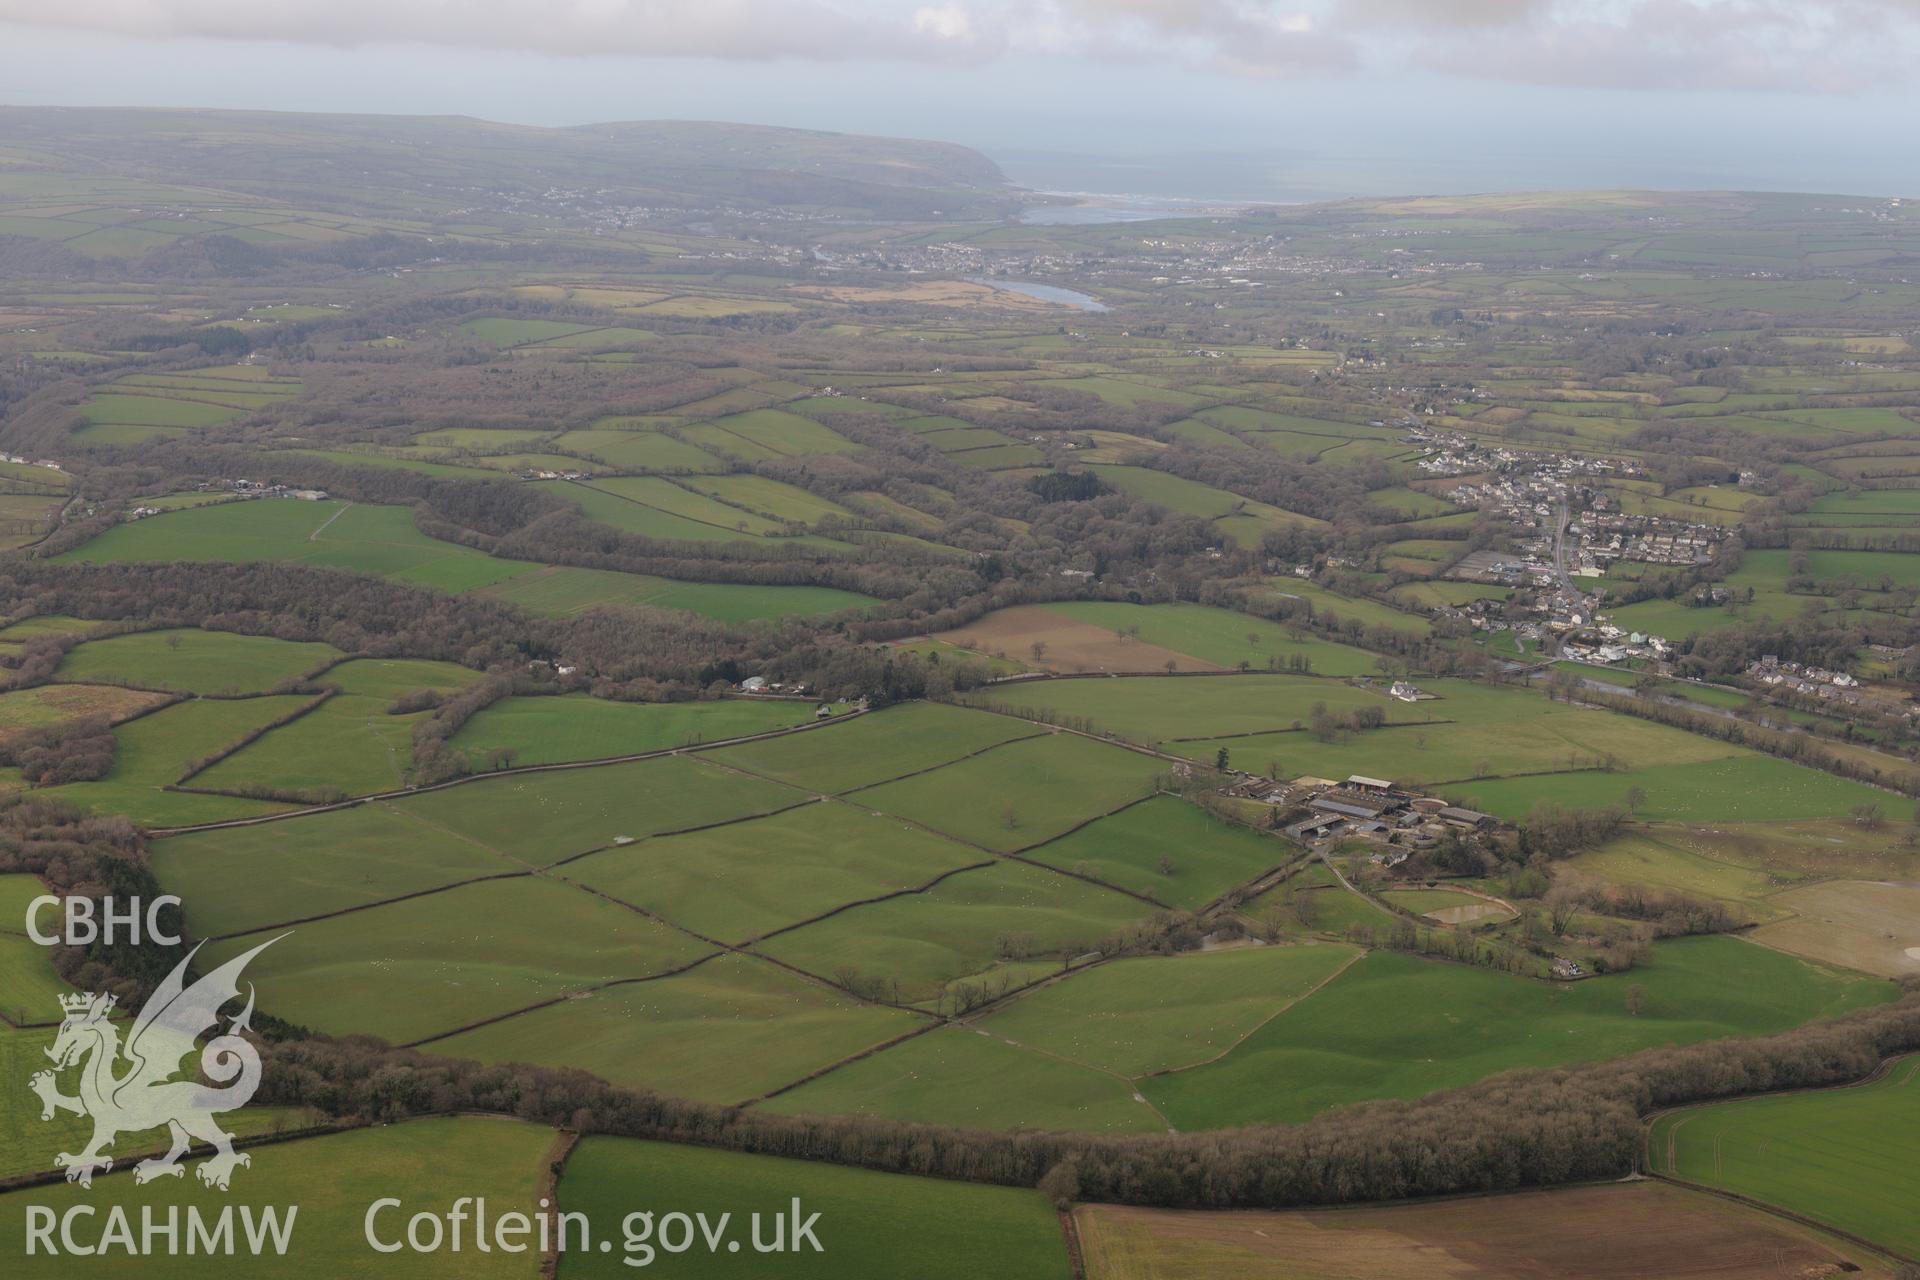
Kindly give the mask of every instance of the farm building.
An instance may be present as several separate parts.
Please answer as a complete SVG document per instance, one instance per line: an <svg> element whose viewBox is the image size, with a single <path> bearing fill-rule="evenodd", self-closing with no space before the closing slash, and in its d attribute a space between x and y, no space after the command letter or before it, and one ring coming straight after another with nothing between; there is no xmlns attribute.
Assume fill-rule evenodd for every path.
<svg viewBox="0 0 1920 1280"><path fill-rule="evenodd" d="M1495 825L1497 820L1490 815L1459 807L1449 806L1438 811L1438 816L1450 825L1472 829L1482 829Z"/></svg>

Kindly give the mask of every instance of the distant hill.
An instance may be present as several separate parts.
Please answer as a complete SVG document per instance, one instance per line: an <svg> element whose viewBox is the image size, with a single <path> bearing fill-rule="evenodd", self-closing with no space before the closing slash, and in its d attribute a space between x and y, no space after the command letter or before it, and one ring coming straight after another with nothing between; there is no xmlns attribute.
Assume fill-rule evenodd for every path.
<svg viewBox="0 0 1920 1280"><path fill-rule="evenodd" d="M1019 207L1018 192L990 159L953 144L722 123L642 122L545 129L458 117L353 116L228 111L0 107L0 214L36 216L35 206L83 202L150 207L172 216L220 205L223 196L242 196L295 210L410 224L423 231L454 221L499 226L502 218L629 226L633 220L713 211L895 220L999 218ZM35 228L9 225L11 233L35 235Z"/></svg>

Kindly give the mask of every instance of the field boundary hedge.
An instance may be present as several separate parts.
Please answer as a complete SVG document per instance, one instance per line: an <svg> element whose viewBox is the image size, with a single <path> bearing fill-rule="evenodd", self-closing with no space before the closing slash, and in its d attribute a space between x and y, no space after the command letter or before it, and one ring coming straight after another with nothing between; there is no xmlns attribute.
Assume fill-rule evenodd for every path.
<svg viewBox="0 0 1920 1280"><path fill-rule="evenodd" d="M149 829L146 833L157 838L225 828L252 826L349 808L382 800L398 799L500 777L606 766L698 752L815 730L857 719L867 713L856 709L824 720L811 721L751 735L610 757L586 760L525 765L465 775L438 782L398 788L272 814L206 823Z"/></svg>

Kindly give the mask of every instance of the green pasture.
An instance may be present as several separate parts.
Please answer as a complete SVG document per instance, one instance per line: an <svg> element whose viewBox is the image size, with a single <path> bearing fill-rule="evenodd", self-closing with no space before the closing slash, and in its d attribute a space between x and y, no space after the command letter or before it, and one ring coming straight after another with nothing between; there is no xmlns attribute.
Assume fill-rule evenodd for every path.
<svg viewBox="0 0 1920 1280"><path fill-rule="evenodd" d="M1304 602L1310 606L1313 619L1323 624L1337 620L1341 622L1357 622L1372 627L1381 627L1423 636L1431 633L1431 623L1424 617L1404 611L1370 598L1341 595L1306 579L1291 577L1280 577L1267 580L1272 595Z"/></svg>
<svg viewBox="0 0 1920 1280"><path fill-rule="evenodd" d="M814 703L733 699L675 703L623 703L576 694L564 696L520 696L500 700L470 718L450 742L453 748L481 761L498 752L509 752L516 766L623 756L774 731L814 721Z"/></svg>
<svg viewBox="0 0 1920 1280"><path fill-rule="evenodd" d="M196 788L244 793L257 788L316 797L368 795L402 787L412 766L412 734L416 725L430 714L427 710L399 716L387 713L388 699L341 693L329 698L291 722L278 727L188 780Z"/></svg>
<svg viewBox="0 0 1920 1280"><path fill-rule="evenodd" d="M558 1193L563 1208L587 1214L598 1230L609 1230L636 1208L706 1214L710 1222L730 1213L733 1238L751 1240L749 1218L759 1215L770 1238L774 1218L790 1214L797 1198L804 1218L819 1213L815 1234L822 1248L772 1255L699 1249L679 1255L657 1253L655 1265L692 1280L777 1276L806 1280L844 1280L848 1277L894 1275L922 1280L970 1280L985 1275L1001 1280L1071 1280L1071 1273L1056 1211L1032 1190L906 1176L823 1163L606 1137L589 1137L570 1155ZM624 1264L617 1238L614 1252L576 1251L564 1254L559 1273L563 1280L634 1275L637 1269Z"/></svg>
<svg viewBox="0 0 1920 1280"><path fill-rule="evenodd" d="M1038 681L987 688L969 695L974 702L1009 712L1090 722L1099 732L1110 732L1141 744L1167 746L1190 736L1220 735L1239 768L1265 768L1255 755L1243 755L1241 735L1268 734L1291 735L1296 724L1304 728L1317 704L1339 717L1361 708L1383 708L1390 724L1444 722L1447 718L1436 701L1408 705L1386 697L1384 690L1359 688L1340 681L1305 676L1250 675L1227 677L1135 677ZM1303 737L1295 752L1316 749Z"/></svg>
<svg viewBox="0 0 1920 1280"><path fill-rule="evenodd" d="M768 812L804 800L803 794L772 782L744 777L685 755L623 763L508 774L408 796L394 801L408 816L493 848L514 859L539 866L628 839Z"/></svg>
<svg viewBox="0 0 1920 1280"><path fill-rule="evenodd" d="M527 571L532 565L495 559L482 552L426 536L414 526L412 510L404 507L272 499L260 499L171 512L116 527L60 558L72 562L277 561L373 573L424 586L456 591L485 586Z"/></svg>
<svg viewBox="0 0 1920 1280"><path fill-rule="evenodd" d="M755 409L718 418L680 432L681 436L699 446L750 461L793 456L855 452L860 447L820 423L782 409Z"/></svg>
<svg viewBox="0 0 1920 1280"><path fill-rule="evenodd" d="M1746 753L1724 757L1626 769L1617 772L1573 771L1548 776L1451 782L1439 790L1459 802L1503 817L1518 818L1543 800L1568 808L1592 808L1626 804L1628 790L1639 789L1646 797L1635 814L1643 819L1691 822L1791 820L1843 816L1859 806L1875 806L1893 821L1908 821L1914 812L1913 800L1774 757Z"/></svg>
<svg viewBox="0 0 1920 1280"><path fill-rule="evenodd" d="M831 516L855 518L846 508L798 487L757 475L727 475L686 481L688 487L722 502L777 521L812 524Z"/></svg>
<svg viewBox="0 0 1920 1280"><path fill-rule="evenodd" d="M636 472L673 474L720 471L725 465L710 453L661 431L584 429L565 433L551 440L551 447L565 453L577 454Z"/></svg>
<svg viewBox="0 0 1920 1280"><path fill-rule="evenodd" d="M1183 909L1196 910L1237 886L1298 855L1297 847L1213 817L1200 808L1171 796L1159 796L1128 808L1028 852L1026 856L1062 870L1090 876Z"/></svg>
<svg viewBox="0 0 1920 1280"><path fill-rule="evenodd" d="M1050 612L1117 632L1138 630L1138 640L1228 668L1245 661L1253 670L1263 670L1297 656L1307 660L1313 673L1338 676L1377 674L1376 657L1372 653L1320 639L1304 632L1294 638L1282 624L1225 609L1195 604L1136 605L1101 601L1078 601L1046 605Z"/></svg>
<svg viewBox="0 0 1920 1280"><path fill-rule="evenodd" d="M197 1161L190 1157L185 1177L163 1178L136 1187L127 1165L96 1181L91 1191L67 1183L9 1192L0 1211L0 1245L13 1259L10 1275L70 1278L78 1270L113 1271L124 1265L156 1280L206 1275L208 1259L188 1254L185 1213L192 1208L211 1219L233 1206L238 1249L244 1249L242 1207L279 1209L283 1220L297 1204L291 1245L284 1255L245 1256L244 1270L249 1277L390 1276L411 1280L534 1280L539 1253L479 1252L469 1223L462 1251L376 1253L366 1242L365 1221L373 1202L390 1196L405 1203L375 1220L382 1241L404 1240L409 1216L424 1209L443 1214L460 1197L486 1197L490 1213L534 1213L552 1130L504 1118L446 1117L373 1127L255 1148L250 1166L235 1171L230 1192L210 1194L191 1172ZM125 1209L137 1235L145 1208L163 1225L176 1208L182 1215L179 1252L169 1255L162 1237L157 1255L122 1264L129 1254L112 1251L80 1263L70 1256L28 1256L24 1236L27 1204L44 1205L57 1214L85 1204L96 1209L92 1232L103 1230L107 1205ZM221 1118L221 1124L253 1133L266 1128L245 1111ZM149 1143L164 1145L163 1134L144 1135Z"/></svg>
<svg viewBox="0 0 1920 1280"><path fill-rule="evenodd" d="M116 756L109 774L99 781L72 783L48 789L47 793L65 798L89 812L126 815L139 824L151 826L180 825L252 816L285 807L271 802L163 791L199 760L230 745L248 733L311 701L291 694L233 700L194 699L170 706L115 727Z"/></svg>
<svg viewBox="0 0 1920 1280"><path fill-rule="evenodd" d="M836 977L851 971L867 981L883 983L907 1002L932 1001L954 981L972 978L991 979L997 970L1014 979L1038 977L1059 968L1059 957L1084 954L1105 937L1152 915L1152 907L1121 894L1031 866L1007 862L955 874L928 890L855 907L760 943L755 949L813 974Z"/></svg>
<svg viewBox="0 0 1920 1280"><path fill-rule="evenodd" d="M80 682L123 682L144 687L202 694L259 692L318 667L340 653L327 644L284 641L268 637L183 628L158 631L142 631L85 642L67 653L56 673L58 679Z"/></svg>
<svg viewBox="0 0 1920 1280"><path fill-rule="evenodd" d="M1133 1085L1121 1077L1015 1046L982 1030L949 1025L841 1067L763 1104L767 1110L785 1114L863 1115L975 1129L1076 1131L1118 1134L1164 1133L1167 1123L1150 1105L1135 1099Z"/></svg>
<svg viewBox="0 0 1920 1280"><path fill-rule="evenodd" d="M521 1062L584 1070L620 1086L722 1104L739 1103L778 1088L920 1025L921 1019L903 1011L860 1002L830 986L800 978L762 959L729 953L672 976L610 987L433 1042L432 1052L487 1062Z"/></svg>
<svg viewBox="0 0 1920 1280"><path fill-rule="evenodd" d="M841 793L927 770L1041 731L1013 719L936 703L916 702L864 715L805 734L724 748L710 752L713 762L816 792Z"/></svg>
<svg viewBox="0 0 1920 1280"><path fill-rule="evenodd" d="M1134 1078L1200 1063L1224 1054L1274 1016L1333 977L1361 953L1344 944L1308 942L1289 946L1261 946L1180 956L1120 959L1040 988L989 1014L976 1025L990 1034L1046 1054Z"/></svg>
<svg viewBox="0 0 1920 1280"><path fill-rule="evenodd" d="M1298 1121L1340 1104L1382 1097L1416 1097L1518 1067L1541 1067L1613 1057L1658 1045L1773 1032L1895 998L1891 984L1808 964L1731 937L1702 937L1659 942L1652 962L1628 972L1561 985L1389 952L1370 953L1313 996L1268 1022L1217 1063L1142 1081L1141 1089L1182 1129ZM1644 1011L1631 1014L1626 993L1641 988Z"/></svg>
<svg viewBox="0 0 1920 1280"><path fill-rule="evenodd" d="M707 937L738 944L850 904L912 890L948 872L987 860L987 856L897 820L878 816L849 804L829 801L799 806L762 818L652 839L594 854L568 866L565 874L589 887Z"/></svg>
<svg viewBox="0 0 1920 1280"><path fill-rule="evenodd" d="M929 772L860 790L851 797L858 804L911 819L977 846L1012 851L1041 843L1151 793L1164 762L1072 734L1051 734L1010 744Z"/></svg>
<svg viewBox="0 0 1920 1280"><path fill-rule="evenodd" d="M1673 1176L1740 1194L1811 1218L1911 1256L1920 1254L1920 1222L1913 1210L1920 1197L1920 1169L1911 1157L1920 1141L1920 1056L1898 1059L1883 1075L1865 1085L1738 1100L1668 1112L1653 1122L1649 1137L1651 1168Z"/></svg>
<svg viewBox="0 0 1920 1280"><path fill-rule="evenodd" d="M651 976L696 960L714 949L637 913L551 879L532 877L486 881L356 911L291 928L248 966L248 976L259 988L261 1007L293 1023L329 1034L367 1033L400 1044L445 1034L466 1025L618 979ZM277 935L269 931L207 944L201 960L209 969Z"/></svg>
<svg viewBox="0 0 1920 1280"><path fill-rule="evenodd" d="M524 870L526 865L491 847L412 817L409 808L390 802L372 803L270 823L185 833L153 842L151 864L164 887L183 898L189 926L198 937L219 936L371 904L472 878Z"/></svg>
<svg viewBox="0 0 1920 1280"><path fill-rule="evenodd" d="M535 568L485 589L485 593L539 614L565 616L608 605L640 605L698 613L725 622L746 622L796 616L815 616L877 603L872 597L827 587L688 582L644 575L566 566Z"/></svg>

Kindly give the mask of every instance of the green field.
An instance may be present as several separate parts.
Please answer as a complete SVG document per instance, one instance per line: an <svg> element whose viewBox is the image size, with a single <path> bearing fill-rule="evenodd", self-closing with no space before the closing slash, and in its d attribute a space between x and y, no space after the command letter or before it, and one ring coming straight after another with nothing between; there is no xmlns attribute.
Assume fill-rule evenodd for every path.
<svg viewBox="0 0 1920 1280"><path fill-rule="evenodd" d="M1191 1066L1222 1054L1282 1010L1337 974L1361 953L1343 944L1307 943L1302 945L1253 947L1170 958L1124 958L1038 990L987 1016L978 1024L984 1031L1037 1051L1130 1077Z"/></svg>
<svg viewBox="0 0 1920 1280"><path fill-rule="evenodd" d="M1080 1131L1119 1134L1164 1132L1168 1124L1151 1106L1136 1099L1129 1081L1081 1065L1019 1048L979 1031L949 1025L850 1064L768 1101L766 1109L785 1114L868 1115L975 1129Z"/></svg>
<svg viewBox="0 0 1920 1280"><path fill-rule="evenodd" d="M1257 549L1265 533L1286 528L1319 525L1322 521L1193 481L1144 467L1120 466L1097 466L1092 468L1107 484L1172 511L1211 520L1222 536L1237 546Z"/></svg>
<svg viewBox="0 0 1920 1280"><path fill-rule="evenodd" d="M298 1205L291 1245L284 1256L243 1257L246 1275L268 1277L378 1275L436 1280L467 1277L531 1280L538 1274L538 1253L481 1252L474 1248L470 1225L464 1251L375 1253L366 1242L362 1226L373 1202L386 1196L404 1201L405 1209L385 1211L376 1222L383 1243L403 1239L409 1215L426 1209L441 1214L461 1196L487 1197L493 1213L534 1212L539 1179L555 1134L549 1129L505 1119L457 1117L418 1120L256 1148L250 1166L236 1171L226 1196L211 1196L192 1174L134 1185L130 1174L117 1170L87 1190L64 1183L7 1193L0 1211L0 1247L11 1255L10 1275L69 1277L82 1270L110 1271L130 1254L115 1250L79 1264L70 1256L26 1256L24 1205L45 1205L58 1214L81 1203L99 1206L90 1228L97 1240L108 1204L125 1207L138 1233L142 1207L151 1206L163 1225L169 1208L196 1208L211 1219L229 1204L236 1209L235 1235L242 1238L239 1207L288 1209ZM163 1253L134 1263L142 1276L187 1277L206 1275L208 1260L188 1254L183 1216L177 1257ZM246 1112L221 1121L233 1127Z"/></svg>
<svg viewBox="0 0 1920 1280"><path fill-rule="evenodd" d="M723 1104L739 1104L921 1025L914 1015L857 1001L828 985L802 979L766 961L728 954L671 977L614 986L432 1043L432 1052L489 1062L520 1061L586 1070L614 1084Z"/></svg>
<svg viewBox="0 0 1920 1280"><path fill-rule="evenodd" d="M169 826L251 816L283 807L270 802L164 791L198 761L228 747L246 735L311 701L291 694L233 700L195 699L170 706L115 728L116 757L108 775L101 781L65 784L48 790L94 813L123 814L144 825Z"/></svg>
<svg viewBox="0 0 1920 1280"><path fill-rule="evenodd" d="M1335 1105L1380 1097L1416 1097L1516 1067L1549 1066L1616 1056L1656 1045L1771 1032L1894 998L1892 985L1842 971L1822 969L1730 937L1708 937L1660 942L1652 962L1630 972L1559 985L1387 952L1371 953L1316 994L1268 1023L1216 1064L1143 1081L1141 1090L1181 1128L1298 1121ZM1629 1014L1625 992L1634 985L1644 989L1645 1012Z"/></svg>
<svg viewBox="0 0 1920 1280"><path fill-rule="evenodd" d="M855 907L760 943L755 949L815 975L842 977L851 972L907 1002L936 1001L951 984L962 979L1021 982L1059 970L1059 957L1082 955L1104 938L1148 917L1153 909L1129 897L1058 874L1014 863L1004 862L951 876L929 890Z"/></svg>
<svg viewBox="0 0 1920 1280"><path fill-rule="evenodd" d="M1057 734L1011 743L930 772L860 790L855 797L859 804L908 818L977 846L1008 852L1038 844L1149 794L1164 762L1074 735Z"/></svg>
<svg viewBox="0 0 1920 1280"><path fill-rule="evenodd" d="M1421 636L1430 635L1431 625L1424 617L1399 610L1372 598L1341 595L1306 579L1283 577L1268 580L1272 595L1305 602L1310 608L1313 619L1323 625L1335 622L1358 622L1370 627L1382 627Z"/></svg>
<svg viewBox="0 0 1920 1280"><path fill-rule="evenodd" d="M75 562L276 561L373 573L424 586L457 591L488 585L527 571L531 565L494 559L482 552L425 536L415 526L411 509L394 506L260 499L175 511L111 529L60 559Z"/></svg>
<svg viewBox="0 0 1920 1280"><path fill-rule="evenodd" d="M649 473L674 474L711 472L723 469L725 464L708 452L660 431L601 430L589 429L568 432L551 440L551 448L606 462L620 468Z"/></svg>
<svg viewBox="0 0 1920 1280"><path fill-rule="evenodd" d="M470 717L450 745L479 761L496 751L511 751L514 765L524 765L615 757L763 733L814 721L814 703L736 699L678 703L621 703L570 694L563 697L509 697Z"/></svg>
<svg viewBox="0 0 1920 1280"><path fill-rule="evenodd" d="M1574 809L1626 803L1627 791L1638 787L1647 799L1637 812L1643 818L1693 822L1788 820L1843 816L1860 805L1876 806L1895 821L1906 821L1913 814L1915 801L1774 757L1748 754L1609 773L1573 772L1554 777L1464 782L1441 787L1442 794L1501 817L1518 818L1544 799Z"/></svg>
<svg viewBox="0 0 1920 1280"><path fill-rule="evenodd" d="M719 749L711 757L720 764L817 792L840 793L930 769L1039 731L1011 719L932 703L915 703L860 717L805 735Z"/></svg>
<svg viewBox="0 0 1920 1280"><path fill-rule="evenodd" d="M1310 671L1322 675L1345 676L1378 673L1373 653L1303 635L1297 639L1288 635L1283 625L1229 610L1194 604L1174 604L1143 606L1105 602L1067 602L1047 606L1050 612L1117 632L1138 628L1137 639L1226 668L1246 661L1254 670L1264 670L1298 656L1311 663Z"/></svg>
<svg viewBox="0 0 1920 1280"><path fill-rule="evenodd" d="M795 616L808 617L876 604L872 597L828 587L691 582L587 568L556 566L532 569L485 589L485 593L508 601L536 613L565 616L603 605L640 605L698 613L725 622L746 622Z"/></svg>
<svg viewBox="0 0 1920 1280"><path fill-rule="evenodd" d="M190 927L200 936L218 936L371 903L472 878L523 870L526 865L488 846L411 817L409 809L391 802L372 803L287 821L182 834L155 841L150 857L164 885L184 898Z"/></svg>
<svg viewBox="0 0 1920 1280"><path fill-rule="evenodd" d="M67 653L56 674L61 680L114 682L119 681L143 687L201 694L257 693L299 676L341 655L329 645L192 629L139 632L86 642Z"/></svg>
<svg viewBox="0 0 1920 1280"><path fill-rule="evenodd" d="M636 1208L706 1214L710 1222L730 1212L735 1239L750 1239L749 1216L761 1214L770 1240L773 1217L787 1215L796 1196L804 1208L800 1216L821 1215L814 1233L822 1249L772 1255L699 1249L679 1255L657 1254L646 1271L703 1279L769 1275L826 1280L885 1275L941 1280L991 1276L999 1280L1070 1280L1071 1273L1056 1211L1034 1191L867 1171L828 1164L614 1138L587 1138L568 1160L558 1194L562 1209L586 1213L596 1225L617 1223ZM559 1271L564 1280L637 1274L615 1252L575 1251L565 1254Z"/></svg>
<svg viewBox="0 0 1920 1280"><path fill-rule="evenodd" d="M655 975L707 955L714 949L632 911L542 877L481 882L345 914L294 928L250 964L247 976L259 986L262 1005L288 1021L328 1033L364 1032L398 1043L413 1042L611 981ZM201 960L211 967L275 935L261 934L209 943Z"/></svg>
<svg viewBox="0 0 1920 1280"><path fill-rule="evenodd" d="M1297 856L1298 849L1285 842L1212 817L1199 808L1169 795L1139 803L1028 852L1028 857L1060 869L1091 876L1183 909L1197 910L1229 890Z"/></svg>
<svg viewBox="0 0 1920 1280"><path fill-rule="evenodd" d="M734 944L787 928L847 904L909 891L956 869L988 861L983 854L891 818L878 817L852 804L825 802L798 806L764 818L655 838L594 854L566 867L567 877L707 937Z"/></svg>
<svg viewBox="0 0 1920 1280"><path fill-rule="evenodd" d="M779 409L756 409L720 418L683 430L680 436L702 448L750 462L813 454L835 454L855 451L860 447L826 427L807 418Z"/></svg>
<svg viewBox="0 0 1920 1280"><path fill-rule="evenodd" d="M1036 682L991 688L971 696L981 704L1019 714L1023 709L1090 722L1096 728L1150 746L1218 736L1240 760L1239 735L1277 734L1298 736L1295 754L1319 750L1322 745L1293 730L1296 721L1304 728L1316 703L1341 716L1363 707L1384 710L1390 724L1446 722L1445 703L1404 704L1386 697L1383 691L1358 688L1339 681L1311 677L1250 675L1245 677L1167 679L1152 677ZM1249 755L1240 767L1262 767Z"/></svg>
<svg viewBox="0 0 1920 1280"><path fill-rule="evenodd" d="M1656 1171L1744 1195L1847 1231L1908 1256L1920 1255L1920 1225L1913 1208L1920 1195L1920 1169L1910 1157L1920 1139L1920 1056L1898 1059L1884 1074L1867 1085L1747 1099L1673 1111L1658 1117L1650 1130L1650 1166Z"/></svg>
<svg viewBox="0 0 1920 1280"><path fill-rule="evenodd" d="M160 842L154 856L164 882L182 886L192 927L200 934L225 934L374 902L479 876L546 865L619 842L765 812L802 800L803 795L772 783L746 779L683 756L590 768L486 778L453 787L260 825L189 833Z"/></svg>
<svg viewBox="0 0 1920 1280"><path fill-rule="evenodd" d="M339 693L191 778L191 785L198 788L245 792L258 787L304 796L366 795L395 789L406 783L413 761L411 736L417 724L432 713L424 710L398 716L388 710L394 698L422 687L453 691L478 678L476 673L434 662L389 663L390 671L341 678L336 673L362 664L350 663L327 673L321 682L370 686L374 693ZM411 689L391 688L390 681L419 680ZM410 678L397 669L411 665L417 672Z"/></svg>

